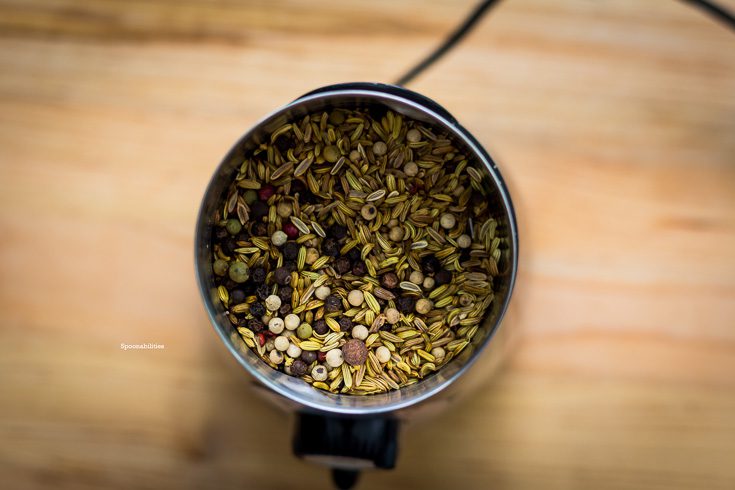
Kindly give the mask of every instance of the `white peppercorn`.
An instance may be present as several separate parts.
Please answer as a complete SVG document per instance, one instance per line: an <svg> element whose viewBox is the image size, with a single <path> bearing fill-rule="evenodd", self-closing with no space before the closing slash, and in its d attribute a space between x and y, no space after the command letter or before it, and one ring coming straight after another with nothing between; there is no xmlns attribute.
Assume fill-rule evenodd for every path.
<svg viewBox="0 0 735 490"><path fill-rule="evenodd" d="M274 339L274 346L276 350L284 352L289 348L290 342L288 338L282 335L280 335Z"/></svg>
<svg viewBox="0 0 735 490"><path fill-rule="evenodd" d="M351 333L352 333L352 337L360 340L364 340L368 337L369 333L369 332L366 326L357 324L359 325L354 326Z"/></svg>
<svg viewBox="0 0 735 490"><path fill-rule="evenodd" d="M404 165L403 170L406 175L410 177L416 176L418 173L418 169L419 171L418 165L414 162L409 162Z"/></svg>
<svg viewBox="0 0 735 490"><path fill-rule="evenodd" d="M430 312L433 307L433 304L431 300L424 298L420 298L416 303L415 308L417 313L422 314L426 314Z"/></svg>
<svg viewBox="0 0 735 490"><path fill-rule="evenodd" d="M389 349L384 346L380 346L376 349L375 354L378 360L381 364L384 364L388 362L391 358L391 353Z"/></svg>
<svg viewBox="0 0 735 490"><path fill-rule="evenodd" d="M472 241L470 236L466 234L463 234L458 237L456 241L458 246L461 248L469 248L471 245Z"/></svg>
<svg viewBox="0 0 735 490"><path fill-rule="evenodd" d="M292 313L287 315L284 319L285 328L289 330L293 330L297 329L301 322L299 316L295 314Z"/></svg>
<svg viewBox="0 0 735 490"><path fill-rule="evenodd" d="M277 350L271 350L269 354L269 358L273 363L277 365L283 363L284 359L283 353Z"/></svg>
<svg viewBox="0 0 735 490"><path fill-rule="evenodd" d="M316 297L320 300L325 300L331 293L331 289L329 286L323 285L317 288L314 293Z"/></svg>
<svg viewBox="0 0 735 490"><path fill-rule="evenodd" d="M356 289L351 291L348 295L347 299L349 303L353 306L357 307L362 305L364 301L364 293L360 290Z"/></svg>
<svg viewBox="0 0 735 490"><path fill-rule="evenodd" d="M269 295L264 302L266 307L269 311L277 311L281 306L281 299L276 295Z"/></svg>
<svg viewBox="0 0 735 490"><path fill-rule="evenodd" d="M280 230L276 230L272 235L271 238L271 242L272 242L274 246L279 247L283 245L287 242L288 237L287 237L286 233Z"/></svg>
<svg viewBox="0 0 735 490"><path fill-rule="evenodd" d="M291 344L286 351L288 355L289 356L293 358L297 358L301 355L302 351L302 349L296 345L295 344Z"/></svg>
<svg viewBox="0 0 735 490"><path fill-rule="evenodd" d="M400 315L399 311L395 308L387 308L385 311L386 319L390 324L394 324L398 322L400 317Z"/></svg>
<svg viewBox="0 0 735 490"><path fill-rule="evenodd" d="M441 227L448 230L452 228L456 225L456 219L454 215L450 213L443 213L440 218L440 223Z"/></svg>
<svg viewBox="0 0 735 490"><path fill-rule="evenodd" d="M406 139L407 139L409 143L416 143L420 141L421 139L421 135L420 131L414 128L407 131L406 135Z"/></svg>
<svg viewBox="0 0 735 490"><path fill-rule="evenodd" d="M424 288L424 289L429 290L433 288L435 284L435 282L434 278L430 277L425 277L422 284Z"/></svg>
<svg viewBox="0 0 735 490"><path fill-rule="evenodd" d="M336 368L342 365L344 361L343 354L340 348L336 348L327 352L326 357L326 361L329 366L333 368Z"/></svg>
<svg viewBox="0 0 735 490"><path fill-rule="evenodd" d="M316 381L325 381L328 376L328 371L324 365L318 364L312 370L311 374L312 378Z"/></svg>
<svg viewBox="0 0 735 490"><path fill-rule="evenodd" d="M284 331L284 322L281 318L273 317L268 323L269 331L277 335Z"/></svg>
<svg viewBox="0 0 735 490"><path fill-rule="evenodd" d="M412 283L419 285L423 282L424 278L423 274L419 271L414 270L410 273L409 277L409 281Z"/></svg>

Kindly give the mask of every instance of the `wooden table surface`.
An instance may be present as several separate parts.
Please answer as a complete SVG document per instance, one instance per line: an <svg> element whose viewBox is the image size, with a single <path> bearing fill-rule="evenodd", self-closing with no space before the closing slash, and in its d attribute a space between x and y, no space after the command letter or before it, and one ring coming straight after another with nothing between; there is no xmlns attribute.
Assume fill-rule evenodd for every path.
<svg viewBox="0 0 735 490"><path fill-rule="evenodd" d="M249 391L249 379L221 345L207 321L194 280L192 247L195 217L202 193L216 164L236 138L267 112L320 85L354 80L391 81L426 52L464 16L474 1L175 1L2 0L0 8L0 484L3 489L200 489L329 489L327 472L290 456L291 421ZM404 433L397 470L365 475L361 489L735 489L735 35L679 1L507 0L459 47L411 86L448 107L493 153L510 184L520 220L522 256L516 297L518 345L502 372L477 393L444 414ZM122 351L120 343L164 343L160 351Z"/></svg>

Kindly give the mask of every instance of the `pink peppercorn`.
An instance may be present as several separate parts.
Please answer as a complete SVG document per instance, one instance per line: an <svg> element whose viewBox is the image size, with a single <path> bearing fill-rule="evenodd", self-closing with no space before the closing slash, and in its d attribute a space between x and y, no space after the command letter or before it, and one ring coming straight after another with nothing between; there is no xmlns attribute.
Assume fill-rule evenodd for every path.
<svg viewBox="0 0 735 490"><path fill-rule="evenodd" d="M282 227L282 231L286 234L289 239L295 239L298 237L299 233L298 229L291 223L285 223Z"/></svg>
<svg viewBox="0 0 735 490"><path fill-rule="evenodd" d="M258 190L258 195L260 200L263 201L267 201L275 192L275 190L273 186L269 184L267 184L260 187L262 188Z"/></svg>
<svg viewBox="0 0 735 490"><path fill-rule="evenodd" d="M318 362L321 363L325 362L326 358L326 352L321 352L321 351L317 353Z"/></svg>
<svg viewBox="0 0 735 490"><path fill-rule="evenodd" d="M263 333L259 333L258 335L258 339L260 346L264 346L266 342L266 339L264 334Z"/></svg>

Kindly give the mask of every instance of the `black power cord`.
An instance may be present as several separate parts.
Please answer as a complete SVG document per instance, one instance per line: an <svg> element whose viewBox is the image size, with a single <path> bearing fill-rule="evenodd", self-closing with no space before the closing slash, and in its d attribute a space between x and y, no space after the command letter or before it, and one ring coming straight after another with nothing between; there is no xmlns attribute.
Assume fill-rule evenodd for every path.
<svg viewBox="0 0 735 490"><path fill-rule="evenodd" d="M476 7L464 21L448 38L426 57L397 80L395 84L401 86L408 83L439 59L467 35L477 23L491 8L497 4L501 0L484 0ZM727 26L735 31L735 16L730 12L714 3L707 0L680 0L702 10Z"/></svg>

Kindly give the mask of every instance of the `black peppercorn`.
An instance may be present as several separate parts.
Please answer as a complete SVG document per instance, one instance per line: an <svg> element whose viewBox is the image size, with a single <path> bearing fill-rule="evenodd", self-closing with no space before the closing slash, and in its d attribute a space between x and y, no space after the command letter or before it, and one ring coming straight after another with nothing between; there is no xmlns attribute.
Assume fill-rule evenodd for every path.
<svg viewBox="0 0 735 490"><path fill-rule="evenodd" d="M235 249L239 248L239 246L234 238L229 238L225 240L221 243L221 245L223 250L226 254L231 255L233 254Z"/></svg>
<svg viewBox="0 0 735 490"><path fill-rule="evenodd" d="M333 257L337 257L339 254L339 249L340 249L339 245L335 239L330 237L324 240L321 245L321 250L323 255Z"/></svg>
<svg viewBox="0 0 735 490"><path fill-rule="evenodd" d="M292 180L291 183L291 189L290 189L292 194L297 193L302 193L305 189L306 191L306 185L300 180Z"/></svg>
<svg viewBox="0 0 735 490"><path fill-rule="evenodd" d="M352 330L353 324L352 320L348 317L341 317L338 322L340 326L340 331L345 332Z"/></svg>
<svg viewBox="0 0 735 490"><path fill-rule="evenodd" d="M365 263L360 260L356 261L358 262L355 262L352 268L352 274L358 276L363 276L367 273L367 269Z"/></svg>
<svg viewBox="0 0 735 490"><path fill-rule="evenodd" d="M267 234L267 226L266 224L261 222L262 223L256 223L253 227L254 234L257 236L263 236Z"/></svg>
<svg viewBox="0 0 735 490"><path fill-rule="evenodd" d="M317 353L313 351L308 351L304 350L301 354L301 358L308 366L312 363L317 360Z"/></svg>
<svg viewBox="0 0 735 490"><path fill-rule="evenodd" d="M466 248L461 250L460 255L460 261L461 263L467 261L471 259L471 250L470 248Z"/></svg>
<svg viewBox="0 0 735 490"><path fill-rule="evenodd" d="M274 276L276 283L283 286L288 286L291 282L291 275L289 271L284 267L279 267L274 271Z"/></svg>
<svg viewBox="0 0 735 490"><path fill-rule="evenodd" d="M256 267L251 270L251 280L257 284L261 284L265 282L267 274L265 268L261 267Z"/></svg>
<svg viewBox="0 0 735 490"><path fill-rule="evenodd" d="M283 247L282 252L285 259L292 261L296 260L298 256L299 248L300 248L298 244L294 242L287 242Z"/></svg>
<svg viewBox="0 0 735 490"><path fill-rule="evenodd" d="M266 311L265 307L262 303L256 302L251 305L249 310L252 315L256 318L260 318L264 315Z"/></svg>
<svg viewBox="0 0 735 490"><path fill-rule="evenodd" d="M346 237L347 233L347 229L344 225L335 224L328 228L328 235L336 239L340 240Z"/></svg>
<svg viewBox="0 0 735 490"><path fill-rule="evenodd" d="M215 232L215 237L220 240L225 238L230 235L229 234L226 229L227 228L222 227L218 227Z"/></svg>
<svg viewBox="0 0 735 490"><path fill-rule="evenodd" d="M290 303L282 303L282 304L278 311L281 316L285 316L291 313L292 311L292 307Z"/></svg>
<svg viewBox="0 0 735 490"><path fill-rule="evenodd" d="M351 264L349 259L345 257L338 257L335 261L333 266L336 272L341 275L346 273L351 270Z"/></svg>
<svg viewBox="0 0 735 490"><path fill-rule="evenodd" d="M248 328L253 331L253 332L258 333L264 330L265 326L263 322L258 319L250 319L248 322Z"/></svg>
<svg viewBox="0 0 735 490"><path fill-rule="evenodd" d="M340 310L342 306L342 302L339 296L335 295L331 295L326 298L324 307L326 311L331 312L335 312Z"/></svg>
<svg viewBox="0 0 735 490"><path fill-rule="evenodd" d="M256 295L257 295L259 299L264 300L269 296L271 295L272 288L266 284L262 284L257 287L256 291Z"/></svg>
<svg viewBox="0 0 735 490"><path fill-rule="evenodd" d="M381 331L389 331L392 329L393 325L389 324L391 323L385 322L380 328Z"/></svg>
<svg viewBox="0 0 735 490"><path fill-rule="evenodd" d="M297 264L293 261L284 261L283 266L288 272L292 272L297 270Z"/></svg>
<svg viewBox="0 0 735 490"><path fill-rule="evenodd" d="M251 206L251 211L250 215L252 219L259 221L264 217L268 215L269 211L269 207L265 202L261 201L255 201ZM260 235L260 233L257 234Z"/></svg>
<svg viewBox="0 0 735 490"><path fill-rule="evenodd" d="M353 262L360 260L361 260L361 250L357 248L351 248L347 254L347 257Z"/></svg>
<svg viewBox="0 0 735 490"><path fill-rule="evenodd" d="M435 281L435 286L440 286L451 282L452 276L451 272L450 272L445 269L442 269L435 273L434 279Z"/></svg>
<svg viewBox="0 0 735 490"><path fill-rule="evenodd" d="M326 334L329 330L329 328L326 323L323 319L319 319L314 322L313 327L313 331L321 335Z"/></svg>
<svg viewBox="0 0 735 490"><path fill-rule="evenodd" d="M422 258L421 263L422 270L424 274L428 274L438 272L441 268L441 264L439 260L434 255L430 255Z"/></svg>
<svg viewBox="0 0 735 490"><path fill-rule="evenodd" d="M407 313L412 312L415 306L416 300L413 298L404 296L397 299L396 302L396 306L399 311L403 313Z"/></svg>
<svg viewBox="0 0 735 490"><path fill-rule="evenodd" d="M235 289L229 292L230 301L230 304L234 305L239 304L243 302L246 296L245 292L241 289Z"/></svg>
<svg viewBox="0 0 735 490"><path fill-rule="evenodd" d="M388 272L382 276L381 280L381 284L387 289L391 289L397 286L399 282L398 276L392 272Z"/></svg>
<svg viewBox="0 0 735 490"><path fill-rule="evenodd" d="M293 288L289 286L286 286L279 288L278 295L282 302L282 303L290 301L292 297L293 292Z"/></svg>
<svg viewBox="0 0 735 490"><path fill-rule="evenodd" d="M291 364L290 369L292 376L303 376L306 372L308 367L306 363L299 359L297 359Z"/></svg>

